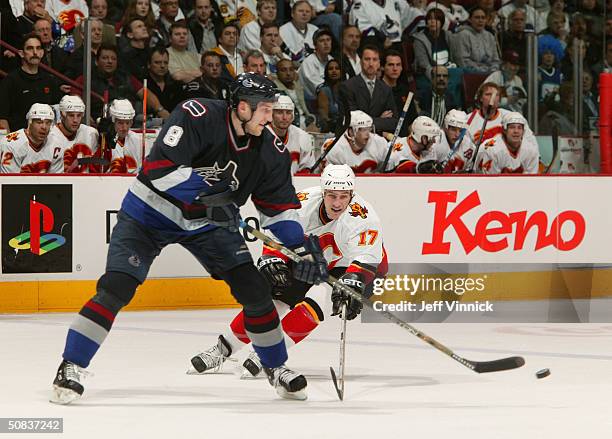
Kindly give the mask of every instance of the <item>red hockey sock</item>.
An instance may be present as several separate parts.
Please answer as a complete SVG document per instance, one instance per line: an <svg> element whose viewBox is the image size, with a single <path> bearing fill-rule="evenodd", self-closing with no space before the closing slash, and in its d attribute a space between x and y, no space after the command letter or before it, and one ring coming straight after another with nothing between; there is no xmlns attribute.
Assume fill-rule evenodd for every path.
<svg viewBox="0 0 612 439"><path fill-rule="evenodd" d="M281 321L283 329L287 336L292 339L295 343L299 343L313 331L324 318L322 310L316 302L309 298L305 298L304 301L295 306Z"/></svg>
<svg viewBox="0 0 612 439"><path fill-rule="evenodd" d="M230 325L232 332L236 337L239 340L245 344L249 344L251 341L246 333L244 322L244 314L242 310L232 321Z"/></svg>

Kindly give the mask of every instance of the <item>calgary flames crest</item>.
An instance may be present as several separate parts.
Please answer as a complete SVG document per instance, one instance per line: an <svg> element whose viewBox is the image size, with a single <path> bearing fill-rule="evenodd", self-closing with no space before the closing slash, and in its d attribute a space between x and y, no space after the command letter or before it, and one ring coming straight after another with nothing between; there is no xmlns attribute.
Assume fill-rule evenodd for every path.
<svg viewBox="0 0 612 439"><path fill-rule="evenodd" d="M354 217L361 217L362 219L366 219L367 217L368 211L366 207L359 204L359 203L356 202L349 205L350 209L350 215Z"/></svg>
<svg viewBox="0 0 612 439"><path fill-rule="evenodd" d="M298 192L296 195L299 201L302 202L308 200L308 196L309 194L305 192Z"/></svg>

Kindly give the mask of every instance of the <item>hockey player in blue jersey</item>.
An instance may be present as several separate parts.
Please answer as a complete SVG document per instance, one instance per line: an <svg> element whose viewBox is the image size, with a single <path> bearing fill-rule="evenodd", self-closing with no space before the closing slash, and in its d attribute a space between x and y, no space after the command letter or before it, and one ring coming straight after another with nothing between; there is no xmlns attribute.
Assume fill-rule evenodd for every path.
<svg viewBox="0 0 612 439"><path fill-rule="evenodd" d="M110 241L105 272L98 281L95 294L81 309L68 331L63 357L54 381L52 403L67 404L79 398L84 390L81 381L87 367L108 334L119 311L131 301L138 286L143 283L154 259L168 244L179 244L191 252L212 276L225 281L244 310L246 330L265 369L270 383L283 398L305 399L306 378L285 366L287 353L279 318L273 303L269 284L256 269L243 237L238 230L239 208L250 197L261 215L262 226L268 229L286 245L307 258L292 272L296 279L312 283L323 282L327 276L326 263L316 239L305 238L295 210L300 207L291 179L291 158L284 144L266 125L272 121L273 104L278 96L274 83L262 76L245 72L231 84L230 102L204 99L188 100L178 105L166 122L132 186L124 198ZM217 348L229 357L228 348L221 343Z"/></svg>

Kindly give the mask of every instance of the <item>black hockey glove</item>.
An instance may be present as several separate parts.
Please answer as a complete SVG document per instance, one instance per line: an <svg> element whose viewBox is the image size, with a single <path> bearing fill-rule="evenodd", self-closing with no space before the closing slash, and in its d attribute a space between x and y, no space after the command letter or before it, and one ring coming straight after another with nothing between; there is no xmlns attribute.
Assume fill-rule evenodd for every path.
<svg viewBox="0 0 612 439"><path fill-rule="evenodd" d="M365 285L361 275L354 273L346 273L341 276L333 287L331 298L332 302L332 316L337 315L341 316L341 312L343 303L347 303L347 320L353 320L359 315L363 307L362 303L344 292L338 285L338 283L351 288L364 297Z"/></svg>
<svg viewBox="0 0 612 439"><path fill-rule="evenodd" d="M108 149L114 149L116 145L116 135L114 123L109 116L105 118L99 118L97 121L97 128L100 135L105 137Z"/></svg>
<svg viewBox="0 0 612 439"><path fill-rule="evenodd" d="M291 284L291 273L289 267L285 261L279 257L270 255L263 254L259 259L257 265L258 269L270 284L273 288L273 290L283 289L289 287Z"/></svg>
<svg viewBox="0 0 612 439"><path fill-rule="evenodd" d="M328 277L327 263L319 244L318 237L312 234L304 240L303 246L293 250L304 259L300 262L294 264L293 275L296 279L309 284L318 284L326 281Z"/></svg>
<svg viewBox="0 0 612 439"><path fill-rule="evenodd" d="M430 160L417 164L417 174L443 174L444 170L441 163L435 160Z"/></svg>

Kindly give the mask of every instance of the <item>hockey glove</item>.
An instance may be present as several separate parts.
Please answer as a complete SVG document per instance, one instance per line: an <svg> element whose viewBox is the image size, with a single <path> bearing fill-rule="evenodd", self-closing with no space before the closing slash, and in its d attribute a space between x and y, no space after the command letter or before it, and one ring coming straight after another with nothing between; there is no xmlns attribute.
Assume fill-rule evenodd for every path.
<svg viewBox="0 0 612 439"><path fill-rule="evenodd" d="M291 272L284 260L276 256L267 255L263 254L259 259L257 265L258 269L270 284L273 288L273 290L284 289L291 285Z"/></svg>
<svg viewBox="0 0 612 439"><path fill-rule="evenodd" d="M442 174L444 170L441 163L435 160L430 160L419 163L417 166L417 174Z"/></svg>
<svg viewBox="0 0 612 439"><path fill-rule="evenodd" d="M97 121L97 128L99 133L105 137L108 149L114 149L116 145L116 135L114 123L109 116L105 118L99 118Z"/></svg>
<svg viewBox="0 0 612 439"><path fill-rule="evenodd" d="M365 285L360 275L356 273L346 273L341 276L333 287L331 298L332 302L332 315L339 315L341 318L341 312L343 303L347 303L347 320L353 320L359 315L364 305L358 300L345 293L338 285L338 283L351 288L364 297Z"/></svg>
<svg viewBox="0 0 612 439"><path fill-rule="evenodd" d="M319 244L318 237L311 235L306 237L302 246L293 250L304 259L301 262L294 264L293 275L296 279L309 284L318 284L326 281L328 277L327 263Z"/></svg>

